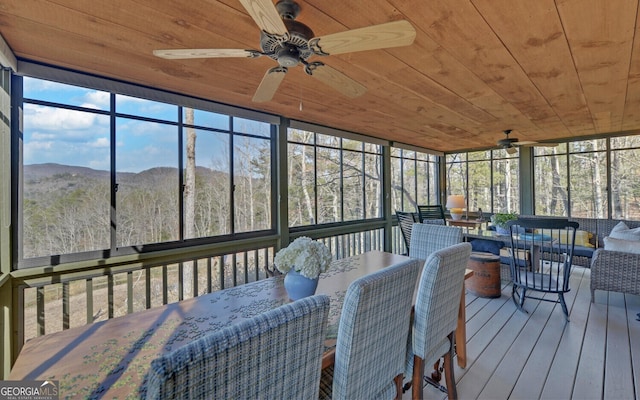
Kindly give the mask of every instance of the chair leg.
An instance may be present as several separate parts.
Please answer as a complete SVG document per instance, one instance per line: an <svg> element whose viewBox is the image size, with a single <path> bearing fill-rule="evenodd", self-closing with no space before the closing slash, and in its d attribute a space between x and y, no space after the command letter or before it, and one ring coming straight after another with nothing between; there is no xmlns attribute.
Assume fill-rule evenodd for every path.
<svg viewBox="0 0 640 400"><path fill-rule="evenodd" d="M440 382L442 378L442 375L440 371L440 362L439 360L435 363L434 364L433 369L434 369L432 373L431 374L431 379L432 379L437 382Z"/></svg>
<svg viewBox="0 0 640 400"><path fill-rule="evenodd" d="M522 287L520 287L521 292L518 291L518 286L514 284L513 283L512 295L512 299L518 309L523 312L527 313L527 312L523 307L526 295L526 288Z"/></svg>
<svg viewBox="0 0 640 400"><path fill-rule="evenodd" d="M424 360L420 357L414 355L413 371L412 382L412 399L414 400L423 399L423 382L422 384L424 374L425 364Z"/></svg>
<svg viewBox="0 0 640 400"><path fill-rule="evenodd" d="M400 400L402 399L403 391L403 384L402 386L403 380L403 374L398 374L394 379L394 380L396 387L396 395L395 400Z"/></svg>
<svg viewBox="0 0 640 400"><path fill-rule="evenodd" d="M559 292L561 293L558 293L560 303L567 322L569 321L569 315L568 310L563 293Z"/></svg>
<svg viewBox="0 0 640 400"><path fill-rule="evenodd" d="M444 357L444 372L448 398L449 400L453 400L457 399L457 391L455 381L453 362L453 357L454 351L453 347L454 339L454 333L450 333L449 337L451 345L450 349Z"/></svg>

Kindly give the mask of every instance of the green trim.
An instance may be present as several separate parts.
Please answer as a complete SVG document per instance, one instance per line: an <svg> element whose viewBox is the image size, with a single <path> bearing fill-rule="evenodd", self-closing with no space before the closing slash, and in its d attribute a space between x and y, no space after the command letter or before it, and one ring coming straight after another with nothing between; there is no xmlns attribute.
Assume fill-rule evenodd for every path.
<svg viewBox="0 0 640 400"><path fill-rule="evenodd" d="M55 266L25 268L14 271L10 274L14 278L13 287L29 283L28 286L40 286L55 283L137 270L150 264L157 265L174 263L207 257L212 257L265 247L275 247L277 243L277 235L270 235L264 237L240 240L229 242L210 244L178 249L172 249L146 254L136 254L124 256L78 262Z"/></svg>
<svg viewBox="0 0 640 400"><path fill-rule="evenodd" d="M392 251L393 218L395 213L391 209L391 195L392 191L391 186L391 150L390 146L382 146L382 178L383 184L382 197L383 215L385 216L384 235L384 250L388 252Z"/></svg>

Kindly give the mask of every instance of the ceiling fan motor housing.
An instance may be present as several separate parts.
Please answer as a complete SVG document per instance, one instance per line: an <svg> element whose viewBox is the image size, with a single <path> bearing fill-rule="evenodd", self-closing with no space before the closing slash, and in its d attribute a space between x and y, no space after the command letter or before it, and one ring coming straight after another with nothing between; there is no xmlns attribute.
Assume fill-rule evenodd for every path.
<svg viewBox="0 0 640 400"><path fill-rule="evenodd" d="M513 143L518 142L518 139L516 138L506 138L498 141L498 145L501 147L506 148L511 147Z"/></svg>
<svg viewBox="0 0 640 400"><path fill-rule="evenodd" d="M307 60L313 53L308 46L308 40L314 37L313 31L307 26L301 22L285 19L283 21L289 32L289 38L283 42L279 37L267 34L263 31L261 34L260 45L263 52L268 56L277 61L284 66L296 66L300 59ZM295 48L298 54L296 63L291 65L280 62L280 56L290 56L292 53L291 48Z"/></svg>
<svg viewBox="0 0 640 400"><path fill-rule="evenodd" d="M297 65L300 61L300 53L298 49L294 46L285 44L282 48L278 50L277 55L276 53L277 58L276 58L279 64L284 67L292 67Z"/></svg>

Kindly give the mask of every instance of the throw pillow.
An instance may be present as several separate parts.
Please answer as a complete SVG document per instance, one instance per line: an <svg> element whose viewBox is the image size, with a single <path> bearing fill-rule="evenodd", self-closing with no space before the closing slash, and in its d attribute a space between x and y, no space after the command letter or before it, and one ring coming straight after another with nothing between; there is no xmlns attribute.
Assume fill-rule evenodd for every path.
<svg viewBox="0 0 640 400"><path fill-rule="evenodd" d="M630 229L622 220L612 229L609 235L610 238L620 239L627 240L636 241L640 241L640 228Z"/></svg>
<svg viewBox="0 0 640 400"><path fill-rule="evenodd" d="M605 250L625 252L629 253L640 254L640 242L636 240L631 240L617 239L608 236L604 238L604 248Z"/></svg>
<svg viewBox="0 0 640 400"><path fill-rule="evenodd" d="M587 231L581 230L576 230L575 243L576 246L590 247L593 248L596 247L589 241L593 234ZM567 231L556 231L552 231L552 237L555 239L559 239L560 244L566 244L570 243L571 237Z"/></svg>

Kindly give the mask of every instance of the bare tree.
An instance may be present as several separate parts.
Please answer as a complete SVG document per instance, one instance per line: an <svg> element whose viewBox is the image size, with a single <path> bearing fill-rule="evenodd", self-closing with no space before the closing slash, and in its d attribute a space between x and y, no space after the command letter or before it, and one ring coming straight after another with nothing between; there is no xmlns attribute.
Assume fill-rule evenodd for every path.
<svg viewBox="0 0 640 400"><path fill-rule="evenodd" d="M187 136L186 155L185 184L184 191L184 233L186 238L194 238L196 233L195 213L196 183L196 155L195 151L196 145L196 134L195 129L191 127L194 123L194 110L191 108L184 108L185 112L185 123L189 125L186 129ZM193 262L184 263L183 275L184 281L184 292L189 293L192 291L193 270L195 266Z"/></svg>

